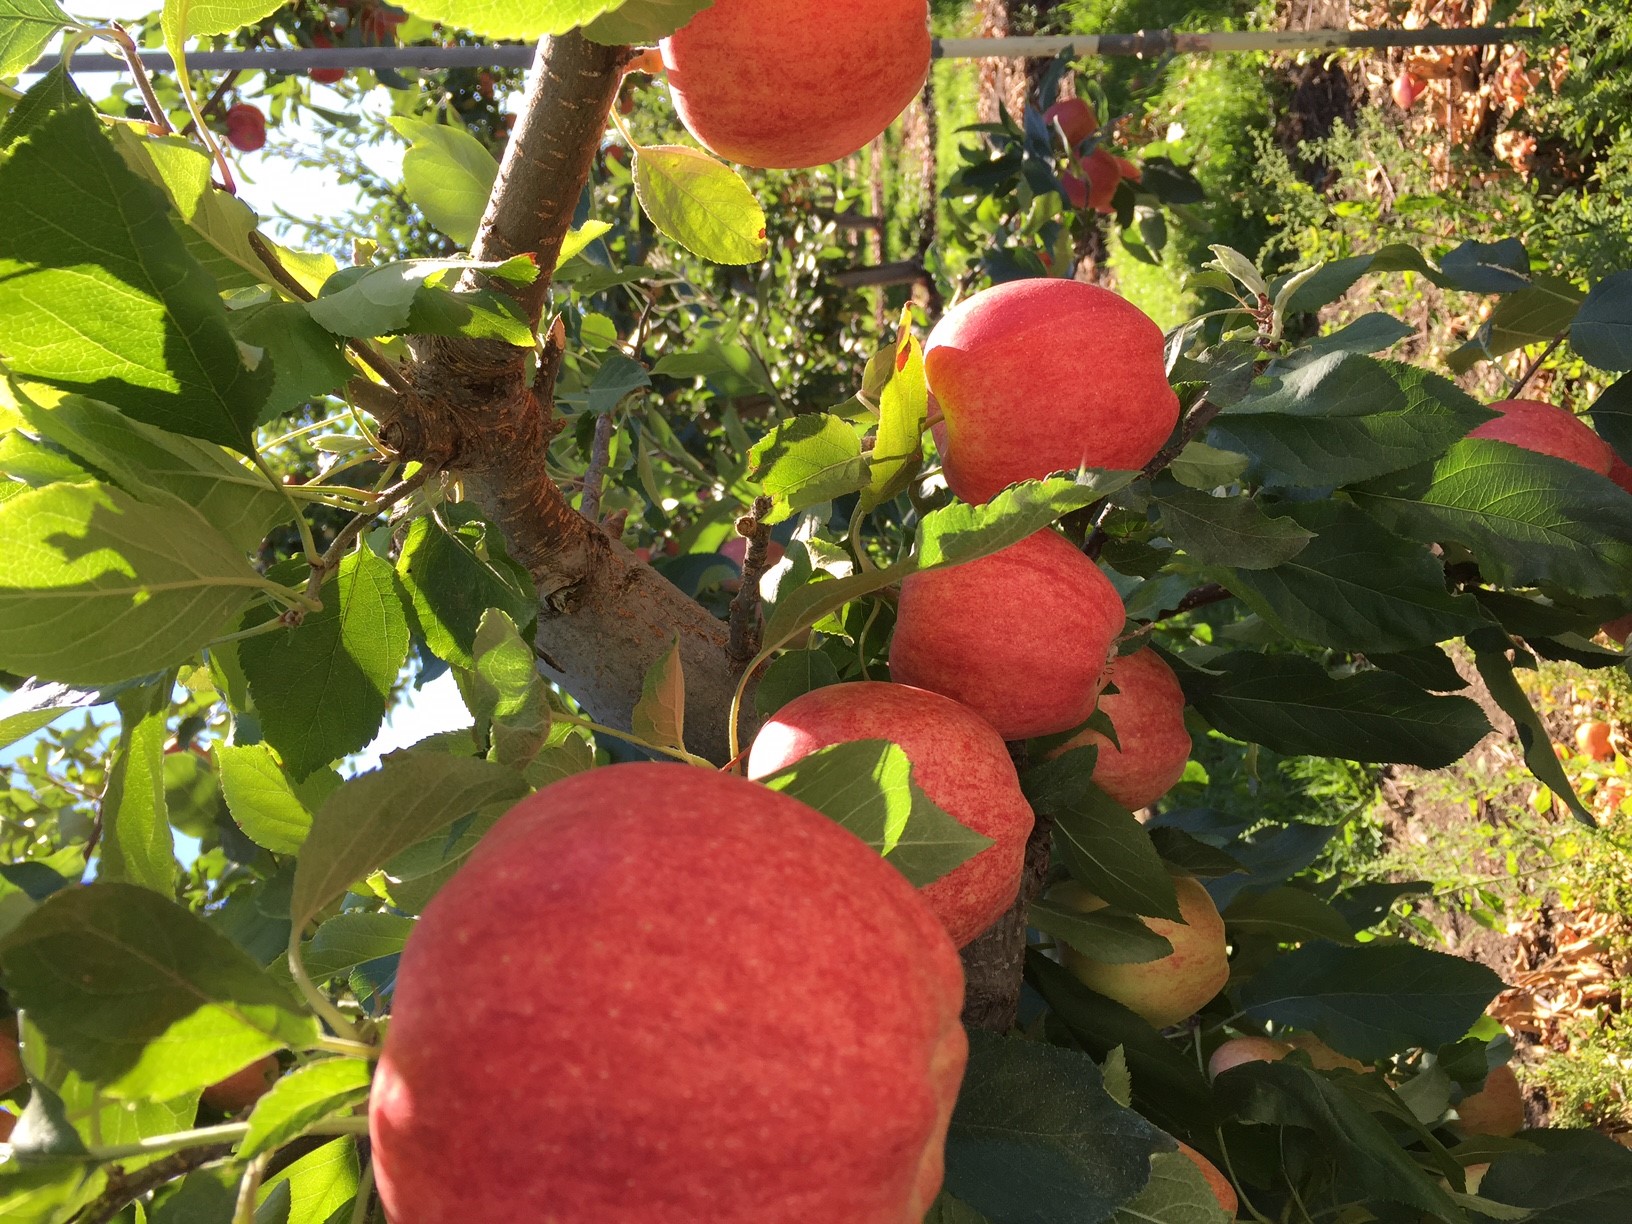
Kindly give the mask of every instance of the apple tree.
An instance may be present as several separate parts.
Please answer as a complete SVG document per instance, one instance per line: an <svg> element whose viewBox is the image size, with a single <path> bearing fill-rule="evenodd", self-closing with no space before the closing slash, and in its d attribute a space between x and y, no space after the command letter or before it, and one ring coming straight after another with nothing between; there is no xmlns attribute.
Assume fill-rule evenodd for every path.
<svg viewBox="0 0 1632 1224"><path fill-rule="evenodd" d="M211 37L361 46L448 35L541 39L513 125L481 76L431 94L386 73L341 88L385 87L407 152L393 232L414 255L303 248L237 197L231 155L314 103L299 76L242 74L210 93L184 69L94 102L66 62L5 95L0 139L0 741L14 785L0 800L0 1091L7 1107L0 1215L45 1224L456 1219L934 1221L961 1224L1614 1220L1632 1192L1632 1154L1589 1132L1523 1128L1507 1035L1484 1012L1504 985L1488 968L1392 936L1385 920L1410 885L1353 887L1310 870L1340 826L1322 812L1282 821L1196 785L1199 753L1243 783L1264 758L1448 766L1494 730L1463 673L1476 670L1537 779L1588 823L1516 674L1544 659L1626 667L1597 632L1632 603L1632 269L1535 270L1521 241L1382 250L1308 268L1267 271L1223 245L1194 277L1216 304L1165 335L1130 303L1071 275L1101 226L1151 260L1201 191L1184 166L1110 145L1097 99L1058 98L1067 64L1047 66L1025 111L965 133L924 300L879 323L830 283L855 187L837 170L920 93L931 54L924 0L441 0L280 10L276 0L173 1L134 37L35 0L0 3L0 78L17 82L53 37L185 49ZM1405 275L1491 300L1487 321L1440 370L1385 355L1411 329L1382 313L1322 333L1315 316L1363 278ZM1586 418L1512 394L1494 407L1459 390L1453 374L1539 348L1610 376ZM355 768L389 715L450 672L472 723Z"/></svg>

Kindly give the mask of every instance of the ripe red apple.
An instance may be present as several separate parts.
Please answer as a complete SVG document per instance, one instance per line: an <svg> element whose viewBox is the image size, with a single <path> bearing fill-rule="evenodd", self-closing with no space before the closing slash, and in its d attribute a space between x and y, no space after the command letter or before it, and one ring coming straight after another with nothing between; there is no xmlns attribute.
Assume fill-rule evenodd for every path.
<svg viewBox="0 0 1632 1224"><path fill-rule="evenodd" d="M315 83L330 85L337 83L345 77L346 69L338 67L331 68L317 68L309 71L308 76ZM324 49L333 47L331 39L325 34L320 32L313 35L312 41L314 47Z"/></svg>
<svg viewBox="0 0 1632 1224"><path fill-rule="evenodd" d="M1632 494L1632 466L1622 461L1618 455L1612 453L1610 468L1607 474L1612 481L1625 492Z"/></svg>
<svg viewBox="0 0 1632 1224"><path fill-rule="evenodd" d="M1119 691L1101 696L1097 706L1111 719L1120 747L1097 731L1086 730L1049 755L1054 756L1077 747L1095 745L1099 748L1092 779L1105 792L1132 812L1148 806L1166 794L1182 776L1193 744L1184 723L1185 697L1175 674L1156 652L1147 647L1111 661L1106 677Z"/></svg>
<svg viewBox="0 0 1632 1224"><path fill-rule="evenodd" d="M1230 1218L1234 1219L1239 1209L1239 1201L1237 1193L1230 1181L1219 1169L1197 1151L1182 1141L1178 1141L1179 1151L1194 1163L1202 1173L1220 1206Z"/></svg>
<svg viewBox="0 0 1632 1224"><path fill-rule="evenodd" d="M1113 201L1117 187L1123 177L1117 159L1102 147L1096 147L1082 162L1082 169L1087 181L1088 190L1087 205L1098 213L1107 215L1114 211Z"/></svg>
<svg viewBox="0 0 1632 1224"><path fill-rule="evenodd" d="M1462 1099L1455 1107L1458 1115L1455 1127L1465 1136L1489 1136L1507 1138L1514 1136L1524 1127L1525 1115L1522 1090L1512 1069L1505 1064L1490 1071L1481 1090Z"/></svg>
<svg viewBox="0 0 1632 1224"><path fill-rule="evenodd" d="M8 1094L26 1083L26 1075L21 1059L17 1021L14 1016L0 1021L0 1095Z"/></svg>
<svg viewBox="0 0 1632 1224"><path fill-rule="evenodd" d="M1093 562L1061 536L1046 529L992 555L957 566L908 576L902 583L890 660L892 680L947 695L972 709L1008 741L1056 733L1078 727L1091 714L1113 641L1125 624L1125 609L1113 586Z"/></svg>
<svg viewBox="0 0 1632 1224"><path fill-rule="evenodd" d="M1611 639L1624 646L1632 636L1632 612L1602 626L1602 631Z"/></svg>
<svg viewBox="0 0 1632 1224"><path fill-rule="evenodd" d="M0 1110L0 1143L8 1143L18 1121L17 1115L5 1110Z"/></svg>
<svg viewBox="0 0 1632 1224"><path fill-rule="evenodd" d="M245 152L252 152L264 147L266 140L266 124L263 114L252 105L241 103L228 109L225 115L226 138L236 148Z"/></svg>
<svg viewBox="0 0 1632 1224"><path fill-rule="evenodd" d="M911 763L913 779L930 798L962 824L992 839L995 843L919 892L960 948L970 942L1009 909L1017 894L1033 813L1021 791L1013 763L1000 736L972 710L940 694L902 684L861 682L832 685L806 693L781 708L759 731L749 753L747 776L760 779L823 747L862 739L887 739L901 747Z"/></svg>
<svg viewBox="0 0 1632 1224"><path fill-rule="evenodd" d="M966 502L983 503L1013 482L1080 467L1137 470L1154 457L1178 423L1178 399L1167 382L1162 330L1139 309L1111 291L1080 282L1045 277L1008 282L973 295L943 317L931 333L925 347L926 379L944 420L934 428L949 487Z"/></svg>
<svg viewBox="0 0 1632 1224"><path fill-rule="evenodd" d="M708 1221L712 1224L900 1224L921 1219L941 1184L944 1139L966 1056L960 962L952 944L913 888L870 847L810 807L740 777L683 765L638 763L597 768L549 785L510 809L425 910L401 958L395 1004L369 1107L378 1188L388 1216L405 1224L462 1224L466 1221Z"/></svg>
<svg viewBox="0 0 1632 1224"><path fill-rule="evenodd" d="M1064 195L1067 201L1073 208L1080 209L1088 207L1090 187L1086 180L1070 172L1064 172L1060 177Z"/></svg>
<svg viewBox="0 0 1632 1224"><path fill-rule="evenodd" d="M1156 918L1141 918L1148 928L1169 940L1174 950L1164 958L1142 963L1116 963L1094 959L1090 951L1062 944L1062 962L1085 986L1126 1006L1159 1029L1188 1018L1219 993L1229 976L1224 924L1206 889L1191 876L1174 879L1183 923ZM1051 889L1050 898L1086 914L1106 905L1072 881Z"/></svg>
<svg viewBox="0 0 1632 1224"><path fill-rule="evenodd" d="M1287 1036L1286 1041L1293 1049L1303 1051L1315 1069L1326 1071L1342 1068L1362 1074L1374 1072L1372 1066L1340 1054L1315 1035L1308 1033L1295 1033Z"/></svg>
<svg viewBox="0 0 1632 1224"><path fill-rule="evenodd" d="M280 1068L276 1056L267 1055L204 1090L202 1098L206 1105L229 1114L236 1114L249 1107L268 1091L279 1076Z"/></svg>
<svg viewBox="0 0 1632 1224"><path fill-rule="evenodd" d="M1059 128L1064 134L1068 146L1073 149L1097 131L1099 126L1098 118L1092 106L1080 98L1072 97L1053 104L1043 114L1044 123L1053 131L1057 122Z"/></svg>
<svg viewBox="0 0 1632 1224"><path fill-rule="evenodd" d="M1426 83L1410 71L1405 71L1395 78L1391 87L1392 98L1402 110L1409 110L1426 88Z"/></svg>
<svg viewBox="0 0 1632 1224"><path fill-rule="evenodd" d="M1137 183L1142 182L1142 167L1136 163L1119 156L1113 156L1113 160L1121 177Z"/></svg>
<svg viewBox="0 0 1632 1224"><path fill-rule="evenodd" d="M805 168L830 163L858 151L883 132L920 91L927 74L931 55L927 0L823 0L718 0L660 44L678 116L696 139L721 158L760 168Z"/></svg>
<svg viewBox="0 0 1632 1224"><path fill-rule="evenodd" d="M1288 1043L1261 1036L1245 1036L1227 1040L1215 1049L1208 1062L1208 1078L1214 1078L1235 1067L1257 1061L1273 1062L1281 1060L1291 1053L1293 1047Z"/></svg>
<svg viewBox="0 0 1632 1224"><path fill-rule="evenodd" d="M1489 408L1504 414L1482 424L1469 432L1468 437L1501 440L1531 451L1567 460L1606 476L1610 473L1614 454L1609 445L1573 414L1563 408L1537 401L1518 399L1489 404Z"/></svg>

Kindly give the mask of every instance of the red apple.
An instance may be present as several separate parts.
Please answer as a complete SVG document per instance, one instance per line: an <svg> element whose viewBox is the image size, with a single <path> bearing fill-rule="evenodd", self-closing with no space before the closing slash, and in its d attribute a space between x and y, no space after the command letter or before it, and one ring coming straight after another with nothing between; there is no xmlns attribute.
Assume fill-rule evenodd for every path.
<svg viewBox="0 0 1632 1224"><path fill-rule="evenodd" d="M1407 70L1401 73L1392 83L1391 92L1393 99L1402 110L1409 110L1426 88L1426 82Z"/></svg>
<svg viewBox="0 0 1632 1224"><path fill-rule="evenodd" d="M463 1224L467 1221L708 1221L713 1224L900 1224L921 1219L941 1184L944 1139L965 1058L961 964L951 942L913 888L870 847L813 809L741 777L682 765L640 763L597 768L549 785L510 809L425 910L406 946L369 1110L377 1184L388 1218L408 1224Z"/></svg>
<svg viewBox="0 0 1632 1224"><path fill-rule="evenodd" d="M330 85L337 83L345 77L346 69L339 67L312 69L308 74L309 78L315 83ZM333 46L331 39L324 33L319 32L313 35L313 47L327 49Z"/></svg>
<svg viewBox="0 0 1632 1224"><path fill-rule="evenodd" d="M931 49L926 0L718 0L660 44L678 116L696 139L719 156L741 164L765 168L803 168L834 162L861 149L886 129L919 92L927 75Z"/></svg>
<svg viewBox="0 0 1632 1224"><path fill-rule="evenodd" d="M763 778L823 747L862 739L886 739L900 746L912 764L913 779L930 798L962 824L994 840L994 844L919 892L960 948L970 942L1010 908L1017 894L1033 812L1021 792L1015 769L1002 738L972 710L940 694L900 684L877 682L835 684L804 694L781 708L760 730L751 748L747 769L749 778Z"/></svg>
<svg viewBox="0 0 1632 1224"><path fill-rule="evenodd" d="M1057 102L1044 111L1043 118L1046 125L1053 131L1057 121L1059 130L1063 131L1068 146L1073 149L1097 131L1099 126L1098 119L1093 108L1084 100L1074 97Z"/></svg>
<svg viewBox="0 0 1632 1224"><path fill-rule="evenodd" d="M1286 1058L1292 1051L1292 1045L1262 1036L1245 1036L1227 1040L1215 1049L1208 1062L1208 1078L1214 1078L1235 1067L1253 1062L1274 1062Z"/></svg>
<svg viewBox="0 0 1632 1224"><path fill-rule="evenodd" d="M1046 529L992 555L957 566L908 576L902 584L890 657L891 678L897 682L939 692L971 708L1008 741L1071 730L1091 714L1114 639L1125 625L1125 609L1113 586L1096 565L1061 536Z"/></svg>
<svg viewBox="0 0 1632 1224"><path fill-rule="evenodd" d="M1106 677L1119 691L1099 697L1098 706L1108 717L1117 735L1118 747L1098 731L1085 730L1049 755L1055 756L1077 747L1092 745L1099 747L1092 780L1105 792L1132 812L1148 806L1166 794L1183 774L1193 743L1184 722L1185 697L1175 674L1156 652L1147 647L1112 660Z"/></svg>
<svg viewBox="0 0 1632 1224"><path fill-rule="evenodd" d="M1082 162L1082 169L1087 179L1088 191L1087 205L1098 213L1109 215L1114 211L1113 201L1117 187L1123 177L1117 159L1102 147L1096 147Z"/></svg>
<svg viewBox="0 0 1632 1224"><path fill-rule="evenodd" d="M0 1110L0 1143L8 1143L18 1121L17 1115L5 1110Z"/></svg>
<svg viewBox="0 0 1632 1224"><path fill-rule="evenodd" d="M1072 207L1080 210L1088 207L1089 197L1089 183L1082 178L1070 172L1065 172L1060 176L1064 195L1067 201Z"/></svg>
<svg viewBox="0 0 1632 1224"><path fill-rule="evenodd" d="M1234 1219L1239 1209L1239 1201L1237 1193L1228 1178L1214 1165L1197 1151L1182 1141L1178 1141L1179 1151L1194 1163L1202 1173L1220 1206L1230 1218Z"/></svg>
<svg viewBox="0 0 1632 1224"><path fill-rule="evenodd" d="M983 503L1013 482L1081 467L1136 470L1152 459L1171 434L1178 419L1178 401L1166 378L1162 330L1135 306L1108 290L1076 281L1046 278L1008 282L974 295L946 314L931 332L924 351L927 381L944 420L934 427L949 487L966 502Z"/></svg>
<svg viewBox="0 0 1632 1224"><path fill-rule="evenodd" d="M21 1058L17 1021L14 1016L0 1021L0 1095L8 1094L26 1083L26 1075Z"/></svg>
<svg viewBox="0 0 1632 1224"><path fill-rule="evenodd" d="M1624 646L1632 636L1632 612L1602 626L1602 631L1610 638L1619 644Z"/></svg>
<svg viewBox="0 0 1632 1224"><path fill-rule="evenodd" d="M1632 466L1621 460L1619 456L1612 452L1610 468L1607 474L1612 481L1625 492L1632 494Z"/></svg>
<svg viewBox="0 0 1632 1224"><path fill-rule="evenodd" d="M1503 415L1477 426L1467 437L1501 440L1531 451L1567 460L1606 476L1610 474L1614 453L1608 444L1572 413L1560 407L1537 401L1517 399L1494 403L1488 406Z"/></svg>
<svg viewBox="0 0 1632 1224"><path fill-rule="evenodd" d="M1490 1071L1481 1090L1463 1098L1455 1107L1458 1115L1455 1128L1466 1136L1486 1136L1510 1138L1524 1128L1525 1114L1522 1090L1512 1069L1505 1064Z"/></svg>
<svg viewBox="0 0 1632 1224"><path fill-rule="evenodd" d="M1113 156L1113 160L1121 177L1136 183L1142 182L1142 167L1136 163L1119 156Z"/></svg>
<svg viewBox="0 0 1632 1224"><path fill-rule="evenodd" d="M1159 1029L1186 1019L1217 995L1230 975L1223 921L1205 888L1191 876L1175 879L1182 923L1156 918L1140 919L1148 928L1169 940L1174 949L1168 956L1149 962L1119 963L1094 959L1092 951L1062 944L1062 963L1089 988L1122 1004ZM1103 908L1106 903L1070 881L1051 890L1050 898L1085 913Z"/></svg>
<svg viewBox="0 0 1632 1224"><path fill-rule="evenodd" d="M237 1114L256 1102L268 1091L279 1076L280 1068L276 1056L268 1055L252 1063L217 1083L205 1089L202 1095L203 1102L210 1107L229 1114Z"/></svg>
<svg viewBox="0 0 1632 1224"><path fill-rule="evenodd" d="M264 147L266 140L266 124L263 114L252 105L240 103L228 109L225 115L226 138L236 148L245 152L252 152Z"/></svg>

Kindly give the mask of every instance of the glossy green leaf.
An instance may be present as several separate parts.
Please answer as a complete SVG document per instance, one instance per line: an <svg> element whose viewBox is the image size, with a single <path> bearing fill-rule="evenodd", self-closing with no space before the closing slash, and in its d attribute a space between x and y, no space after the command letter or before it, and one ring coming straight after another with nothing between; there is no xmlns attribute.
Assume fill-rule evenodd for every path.
<svg viewBox="0 0 1632 1224"><path fill-rule="evenodd" d="M907 489L921 462L922 434L928 411L928 391L921 344L910 330L911 306L904 308L890 376L878 396L879 423L867 464L867 484L862 494L862 510L869 511Z"/></svg>
<svg viewBox="0 0 1632 1224"><path fill-rule="evenodd" d="M336 575L320 588L323 610L307 615L300 625L251 636L239 643L238 653L267 742L277 750L290 774L297 780L368 744L381 726L395 680L410 647L407 620L391 565L366 546L345 556Z"/></svg>
<svg viewBox="0 0 1632 1224"><path fill-rule="evenodd" d="M1411 944L1375 942L1351 947L1316 940L1269 962L1239 990L1239 1000L1248 1016L1314 1032L1339 1052L1369 1063L1413 1047L1436 1048L1462 1038L1504 986L1503 980L1483 965Z"/></svg>
<svg viewBox="0 0 1632 1224"><path fill-rule="evenodd" d="M392 756L379 769L347 781L324 802L302 847L295 878L290 914L297 927L304 927L324 906L404 849L489 804L520 798L528 789L516 772L486 761L421 750Z"/></svg>
<svg viewBox="0 0 1632 1224"><path fill-rule="evenodd" d="M1595 284L1582 303L1570 329L1570 342L1579 354L1590 363L1603 369L1619 371L1632 370L1632 271L1618 271L1610 274Z"/></svg>
<svg viewBox="0 0 1632 1224"><path fill-rule="evenodd" d="M1151 1158L1150 1181L1137 1197L1120 1207L1110 1218L1110 1224L1229 1224L1232 1218L1223 1210L1201 1170L1186 1154L1175 1152L1155 1152Z"/></svg>
<svg viewBox="0 0 1632 1224"><path fill-rule="evenodd" d="M1178 669L1188 699L1216 730L1282 753L1330 756L1356 761L1397 762L1438 769L1460 758L1491 730L1487 719L1476 703L1462 697L1430 695L1394 673L1370 672L1334 680L1316 661L1296 655L1263 655L1236 651L1208 661L1208 672L1187 668Z"/></svg>
<svg viewBox="0 0 1632 1224"><path fill-rule="evenodd" d="M444 503L428 514L415 518L409 526L396 566L418 629L433 653L457 667L470 668L474 662L473 648L483 615L489 609L500 609L515 623L528 624L537 613L537 595L530 577L504 553L502 539L473 504Z"/></svg>
<svg viewBox="0 0 1632 1224"><path fill-rule="evenodd" d="M344 341L317 324L301 303L274 301L235 309L228 316L228 326L241 344L260 350L273 367L273 384L258 420L262 425L324 396L339 394L350 380L360 375L346 358Z"/></svg>
<svg viewBox="0 0 1632 1224"><path fill-rule="evenodd" d="M287 1212L278 1212L276 1219L291 1224L324 1224L353 1201L359 1188L360 1170L355 1140L347 1138L334 1140L305 1155L270 1177L261 1189L255 1224L271 1224L261 1213L274 1196L282 1195L287 1203Z"/></svg>
<svg viewBox="0 0 1632 1224"><path fill-rule="evenodd" d="M13 672L80 685L104 685L150 674L186 660L210 640L227 632L256 594L274 585L251 568L244 554L198 513L175 500L163 506L145 505L113 487L56 483L0 502L0 665Z"/></svg>
<svg viewBox="0 0 1632 1224"><path fill-rule="evenodd" d="M306 968L315 981L343 974L362 964L400 953L415 924L413 919L394 914L371 912L346 912L329 919L321 925L303 952Z"/></svg>
<svg viewBox="0 0 1632 1224"><path fill-rule="evenodd" d="M552 724L547 687L540 676L531 646L517 631L513 622L501 610L491 609L483 614L473 644L475 670L464 690L482 738L491 742L491 758L517 769L527 768L547 742Z"/></svg>
<svg viewBox="0 0 1632 1224"><path fill-rule="evenodd" d="M773 500L773 509L766 522L776 523L803 509L861 489L867 480L859 437L854 426L834 414L805 413L779 424L753 447L749 455L751 477L759 482L763 492Z"/></svg>
<svg viewBox="0 0 1632 1224"><path fill-rule="evenodd" d="M1119 1105L1105 1090L1099 1068L1087 1055L1035 1041L970 1030L970 1056L947 1138L945 1186L950 1193L996 1221L1026 1221L1030 1224L1076 1224L1084 1220L1103 1220L1146 1186L1150 1177L1149 1157L1172 1143L1136 1112Z"/></svg>
<svg viewBox="0 0 1632 1224"><path fill-rule="evenodd" d="M1286 885L1267 890L1241 892L1223 913L1227 927L1239 933L1266 937L1281 942L1299 942L1309 939L1322 939L1339 943L1353 943L1353 932L1346 921L1331 905L1301 888Z"/></svg>
<svg viewBox="0 0 1632 1224"><path fill-rule="evenodd" d="M1032 903L1028 912L1028 925L1080 950L1086 950L1096 960L1108 963L1141 963L1161 959L1173 953L1172 943L1134 916L1100 910L1084 913L1064 904L1040 899Z"/></svg>
<svg viewBox="0 0 1632 1224"><path fill-rule="evenodd" d="M32 64L58 30L69 24L71 19L53 0L0 0L0 78L10 79Z"/></svg>
<svg viewBox="0 0 1632 1224"><path fill-rule="evenodd" d="M312 815L266 744L231 745L216 744L213 751L224 797L233 820L253 842L275 853L298 854L310 828Z"/></svg>
<svg viewBox="0 0 1632 1224"><path fill-rule="evenodd" d="M248 1121L249 1129L236 1154L241 1161L278 1147L299 1135L308 1125L365 1099L370 1081L370 1070L366 1061L350 1058L331 1058L299 1067L280 1079L255 1105Z"/></svg>
<svg viewBox="0 0 1632 1224"><path fill-rule="evenodd" d="M790 650L781 654L768 665L755 688L755 706L761 715L769 716L797 697L821 687L840 682L841 678L836 664L827 653L817 650Z"/></svg>
<svg viewBox="0 0 1632 1224"><path fill-rule="evenodd" d="M231 334L215 286L172 228L163 193L131 171L109 142L91 108L83 103L52 113L0 163L0 197L8 201L8 224L0 230L0 347L15 373L98 399L145 423L249 452L251 428L271 387L271 369L248 370ZM59 224L63 215L73 215L73 226Z"/></svg>
<svg viewBox="0 0 1632 1224"><path fill-rule="evenodd" d="M1583 301L1582 293L1563 278L1538 274L1529 286L1507 295L1498 302L1471 339L1446 358L1446 365L1456 374L1465 373L1481 361L1496 358L1526 346L1548 342L1556 335L1568 330Z"/></svg>
<svg viewBox="0 0 1632 1224"><path fill-rule="evenodd" d="M716 0L625 0L619 7L585 26L583 34L591 40L611 45L655 43L678 30L700 11L711 6Z"/></svg>
<svg viewBox="0 0 1632 1224"><path fill-rule="evenodd" d="M1577 794L1572 782L1555 753L1550 732L1517 677L1510 656L1516 645L1506 633L1493 629L1470 638L1469 645L1474 648L1476 666L1493 699L1512 720L1518 734L1525 762L1532 774L1566 804L1578 819L1590 826L1597 822Z"/></svg>
<svg viewBox="0 0 1632 1224"><path fill-rule="evenodd" d="M1313 533L1289 517L1269 517L1251 497L1216 497L1194 490L1179 490L1157 498L1162 532L1200 565L1229 565L1242 570L1267 570L1297 556L1313 537Z"/></svg>
<svg viewBox="0 0 1632 1224"><path fill-rule="evenodd" d="M388 121L394 130L410 143L402 163L403 183L410 201L425 215L427 221L466 248L473 242L499 167L491 152L461 126L393 115Z"/></svg>
<svg viewBox="0 0 1632 1224"><path fill-rule="evenodd" d="M531 344L525 321L518 317L513 301L485 291L456 291L442 286L467 270L483 271L517 283L529 283L539 272L528 256L501 262L484 262L465 259L405 260L376 266L345 268L327 280L319 297L304 307L321 326L338 336L362 338L384 335L407 330L445 334L490 335L514 343Z"/></svg>
<svg viewBox="0 0 1632 1224"><path fill-rule="evenodd" d="M730 167L707 154L685 146L661 145L637 148L633 173L636 193L642 207L658 230L700 257L722 264L747 264L761 260L769 253L765 216L746 184Z"/></svg>
<svg viewBox="0 0 1632 1224"><path fill-rule="evenodd" d="M145 888L127 884L99 883L55 893L39 906L0 945L0 959L13 1003L25 1009L73 1071L121 1099L167 1099L219 1080L275 1049L307 1046L318 1036L317 1022L245 954L189 911Z"/></svg>
<svg viewBox="0 0 1632 1224"><path fill-rule="evenodd" d="M156 684L125 691L117 701L122 726L99 812L101 827L99 880L130 883L146 887L168 898L173 897L177 870L167 804L164 758L174 674L170 671Z"/></svg>
<svg viewBox="0 0 1632 1224"><path fill-rule="evenodd" d="M414 15L491 38L508 39L536 39L542 36L564 34L620 7L624 0L413 0L404 6Z"/></svg>
<svg viewBox="0 0 1632 1224"><path fill-rule="evenodd" d="M1632 1191L1632 1153L1608 1137L1589 1129L1530 1131L1524 1136L1529 1148L1496 1156L1480 1185L1480 1196L1530 1210L1529 1224L1602 1224L1622 1213Z"/></svg>

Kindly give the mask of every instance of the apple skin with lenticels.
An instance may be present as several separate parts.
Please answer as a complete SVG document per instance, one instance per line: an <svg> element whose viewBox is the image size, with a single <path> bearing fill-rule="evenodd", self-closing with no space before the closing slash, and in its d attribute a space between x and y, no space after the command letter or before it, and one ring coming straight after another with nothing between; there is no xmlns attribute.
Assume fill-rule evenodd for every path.
<svg viewBox="0 0 1632 1224"><path fill-rule="evenodd" d="M1539 453L1563 459L1606 476L1610 475L1615 456L1609 445L1573 414L1565 409L1539 401L1516 399L1497 402L1487 406L1503 415L1478 425L1467 437L1499 440Z"/></svg>
<svg viewBox="0 0 1632 1224"><path fill-rule="evenodd" d="M919 93L928 74L931 50L927 0L716 0L659 45L677 112L689 132L708 149L729 161L760 168L809 168L853 155L881 134Z"/></svg>
<svg viewBox="0 0 1632 1224"><path fill-rule="evenodd" d="M548 785L506 812L426 908L402 953L391 1021L369 1099L376 1183L388 1218L405 1224L548 1220L558 1224L810 1224L917 1224L940 1190L946 1132L967 1055L957 950L914 888L869 845L805 804L742 777L686 765L641 763L594 768Z"/></svg>
<svg viewBox="0 0 1632 1224"><path fill-rule="evenodd" d="M1117 737L1116 744L1096 730L1085 730L1050 755L1089 745L1098 748L1092 781L1130 812L1147 807L1165 795L1182 777L1193 744L1184 720L1185 697L1176 675L1155 651L1147 647L1112 660L1106 675L1117 691L1100 696L1097 707L1108 716Z"/></svg>
<svg viewBox="0 0 1632 1224"><path fill-rule="evenodd" d="M966 827L993 839L993 844L919 891L959 948L969 943L1010 908L1017 895L1033 813L1021 791L1017 773L1002 738L972 710L940 694L901 684L868 681L832 685L809 692L786 704L761 727L749 752L748 776L759 780L822 748L855 740L884 739L899 745L911 763L913 781L941 808Z"/></svg>
<svg viewBox="0 0 1632 1224"><path fill-rule="evenodd" d="M944 315L925 343L925 375L941 419L933 426L949 488L966 502L983 503L1014 482L1082 468L1137 471L1157 454L1177 425L1179 404L1166 376L1164 335L1158 325L1131 303L1109 290L1077 281L1048 278L1011 281L975 294ZM1097 149L1087 162L1089 206L1106 205L1121 175L1113 157ZM1103 153L1103 174L1094 173L1094 157Z"/></svg>

